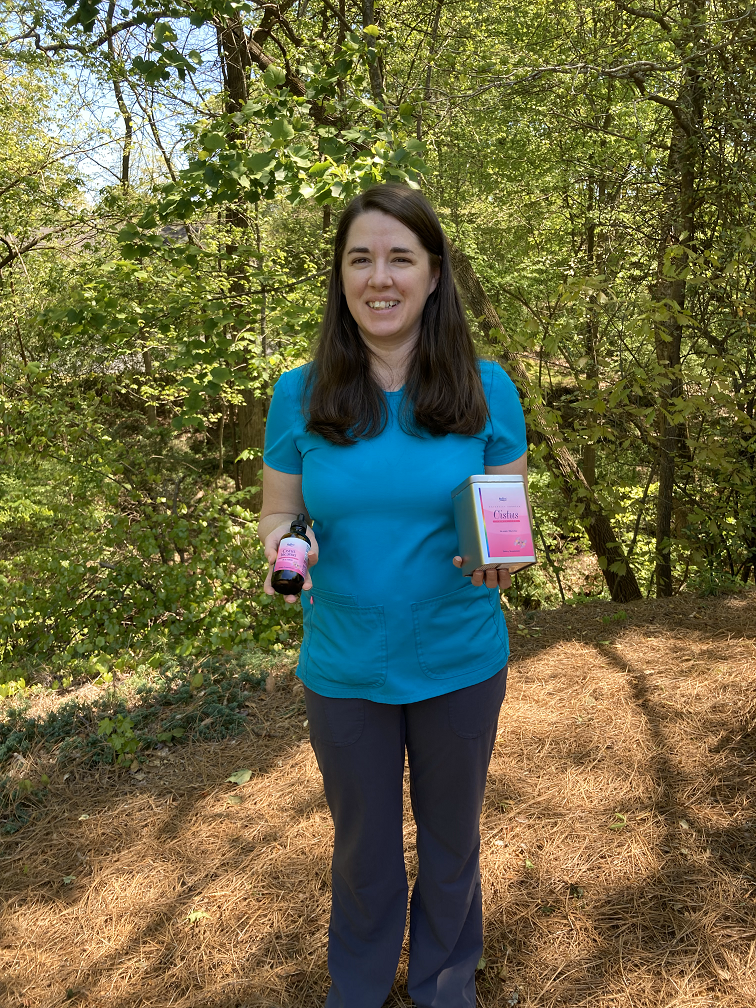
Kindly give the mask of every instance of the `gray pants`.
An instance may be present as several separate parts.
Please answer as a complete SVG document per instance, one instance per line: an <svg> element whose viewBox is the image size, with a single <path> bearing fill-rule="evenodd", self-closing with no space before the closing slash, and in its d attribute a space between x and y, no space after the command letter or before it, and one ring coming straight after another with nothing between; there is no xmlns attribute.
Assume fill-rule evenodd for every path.
<svg viewBox="0 0 756 1008"><path fill-rule="evenodd" d="M498 716L506 685L506 668L484 682L431 699L403 705L382 704L360 699L333 699L305 690L311 742L324 780L325 793L335 826L328 962L332 983L325 1008L381 1008L392 987L402 946L406 916L408 887L404 860L402 790L405 750L408 756L412 807L417 829L418 874L410 902L409 992L418 1008L475 1008L475 969L482 953L482 911L479 860L479 821Z"/></svg>

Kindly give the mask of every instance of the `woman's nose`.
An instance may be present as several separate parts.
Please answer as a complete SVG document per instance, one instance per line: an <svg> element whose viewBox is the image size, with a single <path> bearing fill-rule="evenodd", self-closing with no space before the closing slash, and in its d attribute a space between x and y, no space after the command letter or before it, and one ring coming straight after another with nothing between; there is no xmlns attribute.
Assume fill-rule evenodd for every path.
<svg viewBox="0 0 756 1008"><path fill-rule="evenodd" d="M376 260L369 280L370 285L377 288L385 288L390 286L393 282L390 272L387 267L387 264L379 260Z"/></svg>

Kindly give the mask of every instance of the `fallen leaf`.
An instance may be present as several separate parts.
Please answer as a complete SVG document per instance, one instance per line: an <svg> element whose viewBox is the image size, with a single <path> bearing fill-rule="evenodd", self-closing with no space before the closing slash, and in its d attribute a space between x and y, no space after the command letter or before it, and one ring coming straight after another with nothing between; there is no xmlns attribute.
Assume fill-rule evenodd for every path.
<svg viewBox="0 0 756 1008"><path fill-rule="evenodd" d="M247 783L252 778L252 771L247 769L240 770L230 775L226 780L226 782L242 785Z"/></svg>
<svg viewBox="0 0 756 1008"><path fill-rule="evenodd" d="M79 821L89 820L90 816L89 814L83 814L78 817Z"/></svg>
<svg viewBox="0 0 756 1008"><path fill-rule="evenodd" d="M485 957L481 957L476 967L476 970L485 970L487 963Z"/></svg>
<svg viewBox="0 0 756 1008"><path fill-rule="evenodd" d="M627 820L626 816L620 813L615 813L615 821L611 824L608 829L616 831L624 828L627 824Z"/></svg>
<svg viewBox="0 0 756 1008"><path fill-rule="evenodd" d="M76 875L68 875L64 876L62 880L64 885L69 885L73 883L76 879Z"/></svg>

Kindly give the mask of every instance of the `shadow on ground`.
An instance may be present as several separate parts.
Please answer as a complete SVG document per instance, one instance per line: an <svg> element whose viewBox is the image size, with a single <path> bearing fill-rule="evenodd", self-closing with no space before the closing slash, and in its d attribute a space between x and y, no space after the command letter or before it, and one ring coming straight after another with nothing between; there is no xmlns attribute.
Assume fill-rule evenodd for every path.
<svg viewBox="0 0 756 1008"><path fill-rule="evenodd" d="M596 1008L751 1007L756 1001L756 813L752 807L756 769L756 598L753 594L724 600L674 599L622 607L599 603L511 619L513 653L508 700L503 709L481 826L487 948L478 983L481 1007ZM239 735L162 750L142 778L114 768L53 765L45 752L28 754L26 773L47 771L51 783L29 824L3 839L0 1003L9 1008L49 1008L66 1004L120 1008L241 1008L255 1006L315 1008L325 999L330 824L294 678L285 674L273 694L257 693ZM388 1005L408 1005L403 963ZM244 785L227 783L228 775L244 768L252 773ZM413 871L412 830L408 815L407 854Z"/></svg>

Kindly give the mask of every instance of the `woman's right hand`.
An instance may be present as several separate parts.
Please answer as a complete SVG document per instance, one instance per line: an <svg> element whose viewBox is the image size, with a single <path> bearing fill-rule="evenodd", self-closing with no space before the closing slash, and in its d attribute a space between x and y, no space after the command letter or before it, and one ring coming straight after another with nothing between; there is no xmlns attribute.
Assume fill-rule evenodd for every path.
<svg viewBox="0 0 756 1008"><path fill-rule="evenodd" d="M287 521L279 525L268 534L264 541L264 548L266 557L269 563L269 567L264 585L265 593L272 596L276 594L271 583L272 575L281 539L290 533L291 522ZM306 534L312 544L307 558L308 566L307 573L302 589L307 590L312 589L312 582L309 571L318 561L318 543L312 528L308 525ZM284 595L284 600L288 603L293 603L299 600L299 595Z"/></svg>

